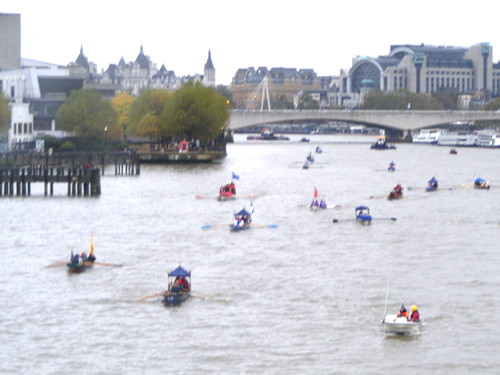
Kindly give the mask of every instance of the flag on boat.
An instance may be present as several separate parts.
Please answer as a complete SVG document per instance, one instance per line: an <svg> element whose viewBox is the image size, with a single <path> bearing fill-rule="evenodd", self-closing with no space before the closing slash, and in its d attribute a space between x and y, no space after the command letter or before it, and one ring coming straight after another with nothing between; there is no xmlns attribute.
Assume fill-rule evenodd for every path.
<svg viewBox="0 0 500 375"><path fill-rule="evenodd" d="M317 198L318 196L318 191L316 187L314 189L314 198Z"/></svg>
<svg viewBox="0 0 500 375"><path fill-rule="evenodd" d="M93 255L94 253L94 247L93 236L93 232L91 238L90 251L90 255Z"/></svg>
<svg viewBox="0 0 500 375"><path fill-rule="evenodd" d="M232 173L232 179L239 180L239 176L237 175L233 172Z"/></svg>

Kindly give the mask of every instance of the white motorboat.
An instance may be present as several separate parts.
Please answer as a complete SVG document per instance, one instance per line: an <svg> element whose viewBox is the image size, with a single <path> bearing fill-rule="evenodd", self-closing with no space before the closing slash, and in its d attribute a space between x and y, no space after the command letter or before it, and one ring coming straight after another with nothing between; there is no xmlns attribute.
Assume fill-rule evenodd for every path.
<svg viewBox="0 0 500 375"><path fill-rule="evenodd" d="M441 136L445 134L446 134L446 130L440 129L422 129L419 133L414 135L413 138L412 142L415 143L436 144Z"/></svg>
<svg viewBox="0 0 500 375"><path fill-rule="evenodd" d="M383 328L387 334L388 333L403 335L407 335L418 334L421 330L422 325L422 321L415 322L409 321L405 316L399 316L395 314L387 314L382 322Z"/></svg>

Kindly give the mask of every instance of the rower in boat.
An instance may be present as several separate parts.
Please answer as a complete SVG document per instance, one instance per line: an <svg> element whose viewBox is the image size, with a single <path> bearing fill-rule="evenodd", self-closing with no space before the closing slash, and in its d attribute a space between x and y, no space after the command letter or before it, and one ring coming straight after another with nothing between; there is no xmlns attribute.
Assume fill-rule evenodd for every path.
<svg viewBox="0 0 500 375"><path fill-rule="evenodd" d="M221 200L226 200L231 198L235 198L236 194L235 183L232 181L220 187L219 191L219 195L218 199Z"/></svg>
<svg viewBox="0 0 500 375"><path fill-rule="evenodd" d="M320 146L318 145L315 150L317 154L318 153L322 153L322 150Z"/></svg>
<svg viewBox="0 0 500 375"><path fill-rule="evenodd" d="M428 182L428 184L426 188L426 191L430 192L438 189L438 181L434 178L436 177L432 177Z"/></svg>
<svg viewBox="0 0 500 375"><path fill-rule="evenodd" d="M474 181L474 188L477 189L489 189L490 187L489 182L480 177L477 177Z"/></svg>
<svg viewBox="0 0 500 375"><path fill-rule="evenodd" d="M92 237L90 247L90 252L88 256L86 252L82 252L81 254L76 253L75 255L71 250L70 262L66 264L69 272L77 273L85 270L85 269L93 267L94 263L96 259L93 240L93 234Z"/></svg>
<svg viewBox="0 0 500 375"><path fill-rule="evenodd" d="M230 225L231 229L231 231L237 231L247 229L249 229L252 221L252 216L255 210L254 209L253 205L252 203L250 211L248 211L244 208L238 212L234 214L234 220L233 224Z"/></svg>
<svg viewBox="0 0 500 375"><path fill-rule="evenodd" d="M327 207L327 205L325 199L321 198L322 199L318 200L318 191L316 187L314 190L313 199L310 205L311 210L318 209L326 209Z"/></svg>
<svg viewBox="0 0 500 375"><path fill-rule="evenodd" d="M421 330L422 324L417 306L413 305L411 309L411 315L408 314L408 312L402 303L400 310L398 314L387 314L382 322L382 324L386 333L402 335L408 335L417 333Z"/></svg>
<svg viewBox="0 0 500 375"><path fill-rule="evenodd" d="M395 171L395 163L392 161L391 161L388 166L388 171L393 172Z"/></svg>
<svg viewBox="0 0 500 375"><path fill-rule="evenodd" d="M449 152L449 154L457 154L457 153L456 149L452 148Z"/></svg>
<svg viewBox="0 0 500 375"><path fill-rule="evenodd" d="M398 183L392 190L389 195L388 198L388 200L399 199L403 197L403 187Z"/></svg>
<svg viewBox="0 0 500 375"><path fill-rule="evenodd" d="M168 281L167 290L163 294L163 302L170 305L178 304L185 301L190 297L191 289L191 271L188 271L179 265L175 270L168 272Z"/></svg>
<svg viewBox="0 0 500 375"><path fill-rule="evenodd" d="M308 153L306 160L308 161L306 162L314 163L315 160L314 157L310 151L309 154Z"/></svg>
<svg viewBox="0 0 500 375"><path fill-rule="evenodd" d="M370 214L370 210L368 207L364 206L359 206L355 208L356 221L363 224L370 224L372 220L372 216Z"/></svg>

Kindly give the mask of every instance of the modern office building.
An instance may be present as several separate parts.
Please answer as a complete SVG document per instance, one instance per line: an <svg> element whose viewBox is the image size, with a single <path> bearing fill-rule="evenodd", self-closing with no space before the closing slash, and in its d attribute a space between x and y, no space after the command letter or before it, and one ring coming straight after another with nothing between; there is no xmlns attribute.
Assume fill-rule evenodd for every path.
<svg viewBox="0 0 500 375"><path fill-rule="evenodd" d="M500 63L494 63L492 59L494 49L487 43L481 43L468 48L449 46L415 45L391 45L389 55L374 58L370 57L358 57L354 59L352 67L347 70L342 70L339 79L339 92L331 97L331 101L341 105L354 106L362 102L363 94L373 89L379 89L384 92L406 89L412 92L431 95L441 90L451 90L460 95L469 95L473 101L484 103L491 98L500 96Z"/></svg>

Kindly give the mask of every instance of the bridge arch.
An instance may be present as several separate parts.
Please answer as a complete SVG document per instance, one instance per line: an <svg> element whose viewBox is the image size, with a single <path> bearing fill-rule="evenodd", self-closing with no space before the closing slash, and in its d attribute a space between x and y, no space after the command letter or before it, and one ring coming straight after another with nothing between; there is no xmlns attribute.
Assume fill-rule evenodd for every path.
<svg viewBox="0 0 500 375"><path fill-rule="evenodd" d="M443 111L387 110L293 110L249 111L235 110L231 114L228 126L229 131L252 126L290 122L327 121L338 121L361 124L404 133L431 127L442 127L458 121L467 122L480 120L487 121L500 121L500 113L493 111Z"/></svg>

